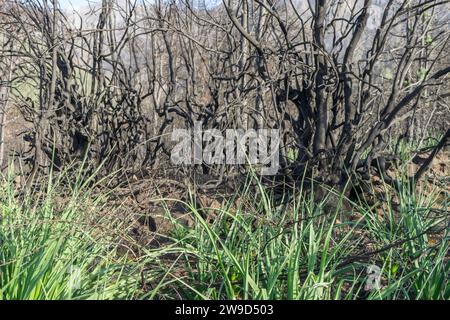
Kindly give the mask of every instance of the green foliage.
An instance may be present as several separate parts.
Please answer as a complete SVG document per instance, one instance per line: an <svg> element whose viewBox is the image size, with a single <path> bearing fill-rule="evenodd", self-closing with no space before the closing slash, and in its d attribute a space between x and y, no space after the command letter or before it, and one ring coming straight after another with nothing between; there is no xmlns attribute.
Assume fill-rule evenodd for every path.
<svg viewBox="0 0 450 320"><path fill-rule="evenodd" d="M161 293L164 297L175 298L173 292L182 292L183 297L191 299L439 299L449 299L449 264L445 257L448 250L448 230L441 234L449 220L446 214L434 215L433 203L434 195L423 193L416 195L409 194L406 180L401 190L395 195L399 202L399 212L393 210L393 204L389 203L387 211L381 217L375 208L365 203L364 199L352 203L352 211L360 214L359 219L351 220L343 204L347 199L331 190L321 201L314 201L314 195L293 189L295 196L289 204L275 206L272 194L259 184L257 197L247 188L219 209L197 208L187 203L197 222L192 229L179 224L174 237L184 265L180 266L183 272L168 271L166 277L175 279ZM370 291L364 291L368 276L366 270L369 265L377 265L381 270L381 286ZM440 229L440 238L435 245L430 245L430 230ZM214 220L207 222L204 216L214 214ZM363 258L352 261L347 258L359 256ZM239 206L232 205L239 196ZM375 255L369 252L379 250Z"/></svg>
<svg viewBox="0 0 450 320"><path fill-rule="evenodd" d="M183 202L196 222L189 227L173 217L167 207L167 218L173 226L167 242L158 248L140 247L140 256L129 257L130 250L120 251L119 239L127 237L126 224L115 211L105 207L108 195L97 192L87 182L89 178L79 176L76 183L68 188L65 180L50 178L46 190L27 194L14 189L13 177L9 175L0 182L0 299L281 299L450 299L449 272L448 196L436 204L437 191L411 193L407 178L395 190L384 184L387 199L381 210L370 204L362 197L351 201L335 190L326 190L320 198L302 184L287 191L281 199L263 185L256 176L251 176L243 189L237 192L218 208L197 207L193 203ZM380 269L380 286L366 289L369 278L367 268L374 265ZM63 189L72 191L61 204L58 197ZM168 201L180 201L175 199L159 199L163 205Z"/></svg>
<svg viewBox="0 0 450 320"><path fill-rule="evenodd" d="M100 299L131 298L136 295L138 270L139 266L132 262L125 256L120 257L117 253L118 246L108 232L101 232L102 228L115 226L110 220L99 215L100 205L102 197L92 198L92 189L83 189L81 185L75 186L61 209L56 202L58 192L62 190L59 180L54 185L51 179L42 195L32 194L20 195L14 188L12 177L10 176L0 181L0 299L43 299L47 300L60 299Z"/></svg>
<svg viewBox="0 0 450 320"><path fill-rule="evenodd" d="M423 81L426 78L428 71L426 68L420 68L417 72L417 77L419 81Z"/></svg>

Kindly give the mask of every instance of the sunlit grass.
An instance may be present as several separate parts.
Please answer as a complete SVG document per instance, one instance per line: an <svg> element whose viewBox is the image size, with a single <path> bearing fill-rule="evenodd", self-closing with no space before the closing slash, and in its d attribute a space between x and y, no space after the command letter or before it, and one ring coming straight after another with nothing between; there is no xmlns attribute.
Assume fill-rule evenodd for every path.
<svg viewBox="0 0 450 320"><path fill-rule="evenodd" d="M195 201L182 203L194 221L193 225L187 225L174 218L167 204L179 199L159 199L173 228L162 246L141 246L138 256L120 240L134 241L127 234L130 222L115 210L129 210L124 206L111 207L108 193L98 190L90 177L84 177L80 174L72 180L63 174L51 177L35 191L16 189L12 173L0 181L0 299L306 299L450 299L448 250L449 240L448 195L438 197L439 190L412 192L405 178L403 189L381 184L386 199L382 204L372 205L363 197L350 200L341 192L328 189L320 199L314 194L316 188L307 188L301 181L280 199L254 175L250 175L245 186L224 200L219 208L196 207ZM373 287L367 286L371 279L367 269L375 267L381 272ZM346 190L353 186L349 183Z"/></svg>
<svg viewBox="0 0 450 320"><path fill-rule="evenodd" d="M61 198L59 193L68 188L62 186L62 180L50 178L43 190L22 194L15 190L11 174L0 182L0 299L103 299L134 298L138 293L139 265L128 259L127 255L117 255L118 246L113 228L120 228L120 222L111 217L99 214L105 202L104 195L93 196L93 190L80 185L72 187L70 193Z"/></svg>
<svg viewBox="0 0 450 320"><path fill-rule="evenodd" d="M446 257L448 250L448 213L444 207L436 209L433 194L420 193L415 195L407 193L410 189L405 187L395 196L397 209L393 210L393 204L388 202L384 214L380 215L380 210L360 200L351 202L352 212L357 214L357 218L351 220L342 203L349 200L331 191L320 201L315 201L312 193L307 194L301 190L293 190L293 199L281 205L273 205L272 196L259 182L257 197L253 189L245 188L243 193L235 195L219 209L198 208L186 203L196 221L192 229L172 219L177 228L173 235L182 255L177 268L172 268L165 277L175 279L162 293L173 299L173 293L177 292L190 299L421 299L448 299L450 295L448 279L449 263ZM369 276L367 269L375 265L380 271L379 284L370 290L366 287ZM239 206L234 205L239 197ZM208 215L215 218L207 219Z"/></svg>

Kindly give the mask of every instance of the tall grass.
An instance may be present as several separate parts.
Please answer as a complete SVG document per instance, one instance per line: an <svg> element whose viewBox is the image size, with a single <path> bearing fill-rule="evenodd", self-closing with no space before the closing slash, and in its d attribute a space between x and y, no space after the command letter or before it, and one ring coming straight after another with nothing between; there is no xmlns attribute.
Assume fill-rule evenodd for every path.
<svg viewBox="0 0 450 320"><path fill-rule="evenodd" d="M164 235L169 241L159 247L141 245L138 257L122 240L132 241L129 236L130 222L119 212L130 208L109 202L107 193L98 191L91 178L80 175L75 179L69 179L63 174L51 177L36 190L20 190L15 187L13 173L0 180L0 299L327 299L449 299L449 237L448 196L439 189L411 191L408 178L403 180L401 189L382 184L385 200L383 204L372 205L362 197L351 200L335 190L327 190L320 199L314 192L318 188L305 188L303 183L293 186L280 198L252 174L244 187L215 208L197 207L194 200L182 203L194 220L192 227L173 217L167 204L179 199L159 199L166 210L165 217L173 227L170 233ZM368 270L375 267L380 271L373 286L368 286L373 279Z"/></svg>
<svg viewBox="0 0 450 320"><path fill-rule="evenodd" d="M0 299L103 299L134 298L138 292L139 264L133 263L126 255L118 256L118 244L114 242L114 228L120 229L120 223L108 214L101 214L105 199L102 195L94 196L94 190L78 182L70 188L64 185L63 179L50 177L43 189L32 191L16 190L14 186L13 175L9 174L0 181ZM60 194L64 190L69 194Z"/></svg>
<svg viewBox="0 0 450 320"><path fill-rule="evenodd" d="M448 249L449 242L447 202L440 204L442 208L436 209L435 194L409 194L406 186L403 191L387 190L399 204L396 210L390 201L384 207L386 212L381 214L380 209L368 204L362 199L352 202L331 189L322 200L316 201L313 192L307 193L300 189L292 190L293 198L279 205L274 205L272 194L256 179L258 195L248 187L233 197L219 209L198 208L191 204L184 203L190 210L196 221L193 228L187 227L168 216L177 227L173 234L183 263L167 271L166 278L174 279L162 291L163 296L169 298L183 297L193 299L431 299L450 299ZM366 287L371 275L366 271L372 266L376 266L381 270L377 286ZM345 201L352 203L350 211L343 205ZM434 230L438 234L433 242L430 237Z"/></svg>

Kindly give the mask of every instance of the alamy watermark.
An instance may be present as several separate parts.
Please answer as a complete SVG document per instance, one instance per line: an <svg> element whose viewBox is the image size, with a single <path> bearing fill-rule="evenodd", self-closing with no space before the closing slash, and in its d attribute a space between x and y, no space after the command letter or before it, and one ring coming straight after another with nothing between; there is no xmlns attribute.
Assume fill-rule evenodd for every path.
<svg viewBox="0 0 450 320"><path fill-rule="evenodd" d="M376 265L371 265L369 266L368 266L366 271L368 276L366 282L364 290L366 291L381 290L381 269Z"/></svg>
<svg viewBox="0 0 450 320"><path fill-rule="evenodd" d="M382 18L383 18L384 10L383 6L380 4L374 3L376 4L371 4L368 8L367 30L377 30L380 26Z"/></svg>
<svg viewBox="0 0 450 320"><path fill-rule="evenodd" d="M67 272L69 275L67 286L69 289L69 290L73 291L78 290L81 286L81 269L78 267L72 265L68 267Z"/></svg>
<svg viewBox="0 0 450 320"><path fill-rule="evenodd" d="M278 129L261 129L257 130L251 129L247 130L239 129L228 129L223 133L216 129L202 129L202 122L195 122L193 130L187 129L177 129L172 132L171 139L178 142L171 151L171 160L174 165L183 165L201 164L214 165L224 164L231 165L240 165L249 164L261 168L260 174L265 175L273 175L277 173L279 168L279 151L280 137Z"/></svg>

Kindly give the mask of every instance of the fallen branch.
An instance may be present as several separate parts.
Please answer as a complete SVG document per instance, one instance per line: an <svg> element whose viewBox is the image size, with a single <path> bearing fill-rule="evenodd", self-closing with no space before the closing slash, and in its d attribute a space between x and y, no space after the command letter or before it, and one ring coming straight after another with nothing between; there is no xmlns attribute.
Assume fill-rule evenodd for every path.
<svg viewBox="0 0 450 320"><path fill-rule="evenodd" d="M444 148L444 146L448 145L450 141L450 130L449 128L438 144L433 150L426 160L425 161L421 166L414 176L410 178L411 184L412 185L414 185L414 182L419 181L420 179L427 170L435 157L440 151L440 150Z"/></svg>

